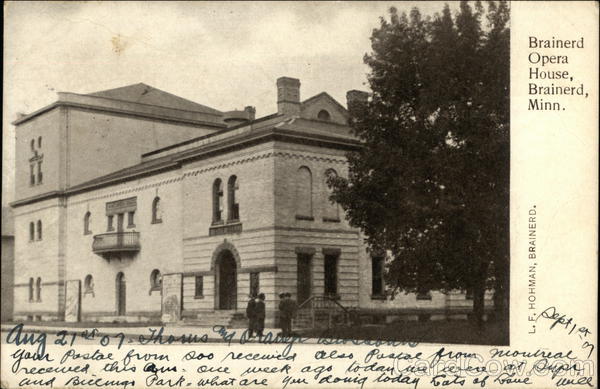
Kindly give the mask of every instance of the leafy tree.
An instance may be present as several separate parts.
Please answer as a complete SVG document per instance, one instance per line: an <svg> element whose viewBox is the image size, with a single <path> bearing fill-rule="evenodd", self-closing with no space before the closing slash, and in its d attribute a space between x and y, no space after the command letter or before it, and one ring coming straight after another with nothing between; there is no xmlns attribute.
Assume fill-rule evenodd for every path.
<svg viewBox="0 0 600 389"><path fill-rule="evenodd" d="M364 143L363 149L348 154L349 177L333 177L328 182L333 188L332 198L343 207L351 224L363 230L371 247L376 250L389 250L393 258L386 270L386 283L396 291L415 292L458 289L473 291L473 318L482 324L485 289L494 288L496 308L507 315L509 255L509 10L506 2L488 3L487 10L478 2L472 7L463 0L454 18L448 6L431 18L423 18L416 7L407 15L391 7L388 20L383 17L371 37L372 53L365 55L364 61L370 68L368 79L372 92L369 101L352 103L349 108L354 132ZM484 16L488 21L482 26Z"/></svg>

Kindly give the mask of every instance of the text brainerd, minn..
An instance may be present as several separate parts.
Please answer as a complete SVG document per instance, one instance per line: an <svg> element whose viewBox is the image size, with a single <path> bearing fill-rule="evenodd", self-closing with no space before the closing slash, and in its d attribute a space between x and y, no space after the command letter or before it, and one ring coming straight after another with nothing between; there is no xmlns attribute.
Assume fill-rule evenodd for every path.
<svg viewBox="0 0 600 389"><path fill-rule="evenodd" d="M473 352L470 345L457 345L422 349L420 344L392 341L289 337L284 339L269 332L259 339L248 339L243 330L229 330L216 325L210 334L167 335L168 328L149 328L146 335L131 336L121 333L103 335L96 329L59 331L55 334L28 333L21 324L5 334L3 342L13 347L7 361L19 387L118 387L123 388L146 387L269 387L279 388L312 387L316 385L360 388L389 384L410 388L427 387L460 387L464 386L495 387L502 385L520 387L544 380L556 387L591 386L595 368L586 349L560 350L539 349L520 350L492 345L486 352ZM539 319L543 326L552 330L565 325L554 307L553 314L540 314ZM86 343L89 347L78 347L79 343ZM156 347L173 344L178 347Z"/></svg>
<svg viewBox="0 0 600 389"><path fill-rule="evenodd" d="M568 109L565 97L582 98L588 98L589 94L585 84L579 77L571 72L569 66L573 61L573 57L578 55L582 58L585 47L584 36L576 39L564 39L529 36L527 57L529 66L528 71L528 90L527 111L564 111Z"/></svg>

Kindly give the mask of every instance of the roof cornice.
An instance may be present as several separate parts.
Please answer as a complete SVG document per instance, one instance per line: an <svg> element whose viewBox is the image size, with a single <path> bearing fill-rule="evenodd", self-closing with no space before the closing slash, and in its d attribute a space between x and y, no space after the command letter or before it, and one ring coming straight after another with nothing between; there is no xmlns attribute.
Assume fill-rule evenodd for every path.
<svg viewBox="0 0 600 389"><path fill-rule="evenodd" d="M13 208L56 197L64 197L130 181L135 180L155 174L178 169L185 163L204 159L254 145L272 141L278 141L338 149L350 151L357 150L361 147L361 142L354 139L337 137L311 133L306 133L289 129L268 127L261 130L242 134L241 136L228 138L193 149L174 154L166 161L158 165L152 165L144 169L132 170L131 174L127 174L126 169L123 175L112 177L117 172L107 175L105 180L101 177L97 178L63 191L56 191L16 201L10 204ZM137 165L130 168L140 167Z"/></svg>
<svg viewBox="0 0 600 389"><path fill-rule="evenodd" d="M63 100L56 101L40 109L22 117L10 123L17 126L57 107L69 107L100 112L104 112L120 114L148 119L180 123L197 126L199 125L208 127L221 128L227 127L224 123L196 119L189 117L187 118L181 117L181 113L190 116L208 116L215 117L214 115L181 110L178 109L124 101L101 97L71 94L71 95L84 97L88 100L93 99L98 99L118 102L121 106L126 104L131 106L131 108L142 107L147 110L143 112L139 110L119 108L115 106L105 105L99 105L82 102ZM155 112L147 112L148 110L161 111L161 113Z"/></svg>

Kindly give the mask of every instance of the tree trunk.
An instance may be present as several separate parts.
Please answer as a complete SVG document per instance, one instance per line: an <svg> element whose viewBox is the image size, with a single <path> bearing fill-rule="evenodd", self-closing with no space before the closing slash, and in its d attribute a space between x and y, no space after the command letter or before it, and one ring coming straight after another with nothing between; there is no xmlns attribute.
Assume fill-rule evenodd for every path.
<svg viewBox="0 0 600 389"><path fill-rule="evenodd" d="M478 270L474 284L473 293L473 308L472 319L479 328L483 327L484 321L484 312L485 286L487 277L487 273L488 263L481 263Z"/></svg>
<svg viewBox="0 0 600 389"><path fill-rule="evenodd" d="M504 261L504 263L498 264L495 267L496 271L495 278L496 281L494 287L494 309L497 320L508 321L509 305L509 292L510 294L509 285L509 268L508 261Z"/></svg>
<svg viewBox="0 0 600 389"><path fill-rule="evenodd" d="M477 282L474 288L473 293L473 321L476 323L478 327L482 327L484 322L483 320L484 310L484 306L485 288L483 287L483 283Z"/></svg>

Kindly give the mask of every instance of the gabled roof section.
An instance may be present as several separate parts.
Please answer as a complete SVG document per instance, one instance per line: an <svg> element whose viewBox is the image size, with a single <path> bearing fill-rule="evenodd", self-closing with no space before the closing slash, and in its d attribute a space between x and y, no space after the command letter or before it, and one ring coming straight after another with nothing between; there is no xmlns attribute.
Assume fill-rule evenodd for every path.
<svg viewBox="0 0 600 389"><path fill-rule="evenodd" d="M346 125L349 117L348 112L345 108L326 92L322 92L302 102L301 107L300 117L311 120L320 120L339 124ZM327 112L324 118L319 116L322 111Z"/></svg>
<svg viewBox="0 0 600 389"><path fill-rule="evenodd" d="M106 90L88 94L88 96L100 97L117 100L158 106L181 110L199 112L220 115L220 111L177 96L153 87L143 83L139 83L113 89Z"/></svg>
<svg viewBox="0 0 600 389"><path fill-rule="evenodd" d="M318 94L307 99L300 103L304 106L308 106L320 100L326 100L334 104L341 111L347 114L347 109L336 100L330 95L326 92L322 92Z"/></svg>

